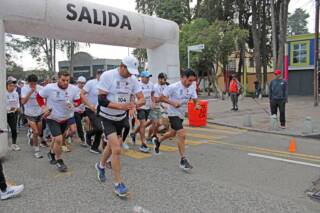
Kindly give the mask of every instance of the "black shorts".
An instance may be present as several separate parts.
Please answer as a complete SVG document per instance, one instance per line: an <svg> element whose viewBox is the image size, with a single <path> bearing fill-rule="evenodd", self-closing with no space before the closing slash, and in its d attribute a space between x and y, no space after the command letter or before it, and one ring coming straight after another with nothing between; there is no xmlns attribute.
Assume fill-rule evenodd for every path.
<svg viewBox="0 0 320 213"><path fill-rule="evenodd" d="M28 121L38 123L42 121L42 115L36 116L31 116L25 115L25 116Z"/></svg>
<svg viewBox="0 0 320 213"><path fill-rule="evenodd" d="M170 125L173 130L178 131L182 129L183 129L183 119L181 119L181 118L177 116L173 116L171 117L169 116Z"/></svg>
<svg viewBox="0 0 320 213"><path fill-rule="evenodd" d="M127 122L128 118L126 116L123 120L119 121L115 121L108 119L102 117L102 122L104 133L106 137L111 134L114 133L115 133L119 136L122 136L123 129L126 128L129 123Z"/></svg>
<svg viewBox="0 0 320 213"><path fill-rule="evenodd" d="M53 137L56 137L64 134L64 133L70 125L75 124L75 120L74 117L71 118L63 122L58 122L54 120L48 118L46 122L48 126Z"/></svg>
<svg viewBox="0 0 320 213"><path fill-rule="evenodd" d="M149 115L151 110L149 108L148 110L144 109L138 109L137 112L137 116L138 120L148 120Z"/></svg>

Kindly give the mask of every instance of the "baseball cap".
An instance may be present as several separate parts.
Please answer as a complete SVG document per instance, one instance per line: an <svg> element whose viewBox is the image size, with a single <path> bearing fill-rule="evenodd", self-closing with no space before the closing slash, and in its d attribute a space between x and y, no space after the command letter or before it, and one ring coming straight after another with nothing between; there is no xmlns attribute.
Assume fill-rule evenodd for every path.
<svg viewBox="0 0 320 213"><path fill-rule="evenodd" d="M86 82L86 78L83 76L79 76L77 80L77 82L81 82L85 83Z"/></svg>
<svg viewBox="0 0 320 213"><path fill-rule="evenodd" d="M149 71L145 70L146 71L142 71L140 74L140 77L146 77L147 78L152 77L152 75Z"/></svg>
<svg viewBox="0 0 320 213"><path fill-rule="evenodd" d="M7 84L13 83L17 83L17 79L12 76L9 76L7 79Z"/></svg>
<svg viewBox="0 0 320 213"><path fill-rule="evenodd" d="M135 75L139 75L138 66L138 61L135 57L131 56L126 56L126 57L122 59L122 64L126 66L130 74Z"/></svg>
<svg viewBox="0 0 320 213"><path fill-rule="evenodd" d="M275 70L274 74L277 75L281 75L282 71L281 73L281 70L277 69L278 70Z"/></svg>

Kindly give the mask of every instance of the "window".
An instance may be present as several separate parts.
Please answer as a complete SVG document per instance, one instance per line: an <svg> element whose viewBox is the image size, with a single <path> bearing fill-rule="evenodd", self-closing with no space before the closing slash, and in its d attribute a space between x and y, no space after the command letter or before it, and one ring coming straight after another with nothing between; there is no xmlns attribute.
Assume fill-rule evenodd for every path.
<svg viewBox="0 0 320 213"><path fill-rule="evenodd" d="M307 62L308 51L307 47L307 43L295 43L297 44L293 44L293 64L306 64Z"/></svg>

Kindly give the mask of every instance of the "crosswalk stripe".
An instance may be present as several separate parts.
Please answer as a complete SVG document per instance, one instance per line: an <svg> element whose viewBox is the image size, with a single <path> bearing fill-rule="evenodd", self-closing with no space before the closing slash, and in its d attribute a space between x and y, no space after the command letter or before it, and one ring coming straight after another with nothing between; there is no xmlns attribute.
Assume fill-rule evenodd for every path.
<svg viewBox="0 0 320 213"><path fill-rule="evenodd" d="M161 144L160 149L160 151L173 152L178 150L178 148L176 147L164 145Z"/></svg>
<svg viewBox="0 0 320 213"><path fill-rule="evenodd" d="M226 137L227 136L213 136L201 134L195 134L197 133L188 134L187 132L187 137L198 138L202 139L215 140L222 139Z"/></svg>
<svg viewBox="0 0 320 213"><path fill-rule="evenodd" d="M137 159L142 159L147 158L152 156L152 154L148 153L143 153L138 151L130 150L124 150L126 151L122 151L122 153L123 155Z"/></svg>
<svg viewBox="0 0 320 213"><path fill-rule="evenodd" d="M206 128L200 128L190 127L186 127L184 128L188 131L189 130L195 131L206 132L215 133L220 134L218 133L223 133L231 135L235 135L243 133L243 132L235 130L230 131L228 130L214 129L213 127L212 129Z"/></svg>
<svg viewBox="0 0 320 213"><path fill-rule="evenodd" d="M208 144L208 142L202 141L187 140L184 142L188 145L193 145L194 146L204 144Z"/></svg>

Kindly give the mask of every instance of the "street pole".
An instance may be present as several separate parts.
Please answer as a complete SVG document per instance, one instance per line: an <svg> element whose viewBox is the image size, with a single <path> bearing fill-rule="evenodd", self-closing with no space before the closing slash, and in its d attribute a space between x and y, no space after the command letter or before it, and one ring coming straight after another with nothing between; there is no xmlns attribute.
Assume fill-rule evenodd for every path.
<svg viewBox="0 0 320 213"><path fill-rule="evenodd" d="M314 41L315 39L314 57L314 106L318 106L319 102L319 98L318 91L319 93L318 80L318 66L319 42L319 38L318 40L319 34L319 0L316 0L316 5L315 24L315 34Z"/></svg>

